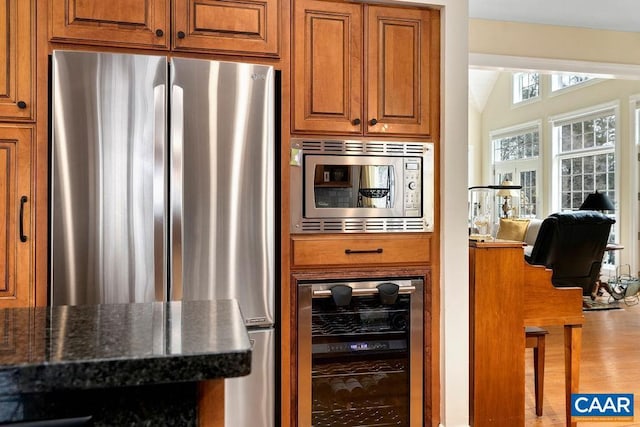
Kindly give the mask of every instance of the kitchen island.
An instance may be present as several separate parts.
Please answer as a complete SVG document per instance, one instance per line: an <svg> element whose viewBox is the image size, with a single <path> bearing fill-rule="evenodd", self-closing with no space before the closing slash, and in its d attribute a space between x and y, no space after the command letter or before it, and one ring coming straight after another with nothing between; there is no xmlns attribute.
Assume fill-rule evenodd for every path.
<svg viewBox="0 0 640 427"><path fill-rule="evenodd" d="M233 300L166 302L85 306L65 306L0 310L0 423L68 418L77 418L79 423L91 416L90 426L135 425L164 425L189 426L204 425L203 415L211 418L211 408L202 408L204 400L212 403L210 389L221 390L222 378L244 376L251 372L251 346L237 302ZM212 399L224 398L222 393L214 394Z"/></svg>

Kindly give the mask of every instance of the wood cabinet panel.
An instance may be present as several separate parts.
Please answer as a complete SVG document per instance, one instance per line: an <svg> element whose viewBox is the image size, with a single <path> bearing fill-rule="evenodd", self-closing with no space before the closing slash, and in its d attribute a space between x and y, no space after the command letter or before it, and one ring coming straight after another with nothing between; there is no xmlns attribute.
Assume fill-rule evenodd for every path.
<svg viewBox="0 0 640 427"><path fill-rule="evenodd" d="M292 112L295 131L343 134L424 136L434 139L438 130L439 114L439 12L431 9L406 8L340 3L317 0L301 0L294 3L293 76L294 107Z"/></svg>
<svg viewBox="0 0 640 427"><path fill-rule="evenodd" d="M31 290L31 249L32 235L30 226L31 198L31 146L33 133L31 127L15 127L9 125L0 127L0 307L19 307L31 305L33 297Z"/></svg>
<svg viewBox="0 0 640 427"><path fill-rule="evenodd" d="M169 31L169 2L165 0L153 0L141 1L119 0L100 1L90 0L51 0L50 11L50 40L55 41L71 41L79 43L161 49L168 49L170 36Z"/></svg>
<svg viewBox="0 0 640 427"><path fill-rule="evenodd" d="M0 83L0 120L33 120L35 113L34 97L35 89L34 57L35 51L35 40L33 36L35 9L34 0L0 0L0 22L5 23L5 30L0 30Z"/></svg>
<svg viewBox="0 0 640 427"><path fill-rule="evenodd" d="M354 236L336 235L292 236L292 267L352 266L390 264L428 264L431 260L431 238L427 233L411 235L388 235L380 236L360 235Z"/></svg>
<svg viewBox="0 0 640 427"><path fill-rule="evenodd" d="M431 19L432 11L425 9L405 9L368 6L367 39L368 43L367 52L367 134L378 133L431 135L431 118L435 117L436 107L431 98L431 80L432 66Z"/></svg>
<svg viewBox="0 0 640 427"><path fill-rule="evenodd" d="M524 300L523 271L524 262L522 246L514 242L492 242L481 247L470 243L469 254L470 330L470 366L471 374L470 391L472 398L470 406L471 426L524 426L524 381L525 373L524 358L525 340L522 305ZM504 396L511 396L505 402Z"/></svg>
<svg viewBox="0 0 640 427"><path fill-rule="evenodd" d="M280 4L281 0L231 0L174 0L174 25L173 50L218 50L240 54L278 57L280 50L279 28L281 9Z"/></svg>
<svg viewBox="0 0 640 427"><path fill-rule="evenodd" d="M294 4L293 57L294 98L293 102L294 130L299 131L313 131L331 133L362 133L362 95L362 6L357 4L325 2L316 0L296 0Z"/></svg>

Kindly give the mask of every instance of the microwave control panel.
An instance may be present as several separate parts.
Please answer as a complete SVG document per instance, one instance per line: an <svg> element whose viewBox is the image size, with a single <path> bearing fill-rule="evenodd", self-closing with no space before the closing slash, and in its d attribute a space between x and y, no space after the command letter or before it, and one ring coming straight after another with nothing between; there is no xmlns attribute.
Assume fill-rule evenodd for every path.
<svg viewBox="0 0 640 427"><path fill-rule="evenodd" d="M420 183L421 183L421 159L417 158L404 158L403 164L404 186L404 215L408 217L417 217L421 216L421 200L420 196L422 191Z"/></svg>

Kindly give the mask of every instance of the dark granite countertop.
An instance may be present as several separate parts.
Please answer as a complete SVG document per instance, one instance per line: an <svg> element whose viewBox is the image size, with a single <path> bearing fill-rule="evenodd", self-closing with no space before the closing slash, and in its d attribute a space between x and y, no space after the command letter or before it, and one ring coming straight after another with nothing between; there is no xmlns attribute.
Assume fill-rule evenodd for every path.
<svg viewBox="0 0 640 427"><path fill-rule="evenodd" d="M217 378L243 376L250 372L251 348L248 336L237 302L233 300L127 304L112 304L92 306L67 306L0 310L0 396L51 391L191 382Z"/></svg>

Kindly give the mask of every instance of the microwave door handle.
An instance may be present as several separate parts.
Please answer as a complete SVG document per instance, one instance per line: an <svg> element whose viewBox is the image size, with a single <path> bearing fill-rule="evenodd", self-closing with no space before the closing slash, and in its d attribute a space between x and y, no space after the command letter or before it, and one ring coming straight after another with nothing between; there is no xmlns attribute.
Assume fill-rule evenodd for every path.
<svg viewBox="0 0 640 427"><path fill-rule="evenodd" d="M388 171L389 181L389 192L390 192L387 204L391 203L391 206L387 207L397 206L395 198L397 193L396 192L396 174L400 174L404 172L402 168L403 162L401 161L399 166L400 170L396 171L393 167ZM402 192L398 194L403 194ZM398 201L401 202L403 201Z"/></svg>
<svg viewBox="0 0 640 427"><path fill-rule="evenodd" d="M352 291L352 296L370 296L378 294L379 290L376 288L353 288ZM331 289L324 289L322 290L312 290L312 298L332 297ZM415 286L405 286L398 289L398 294L411 294L415 292L416 288Z"/></svg>

